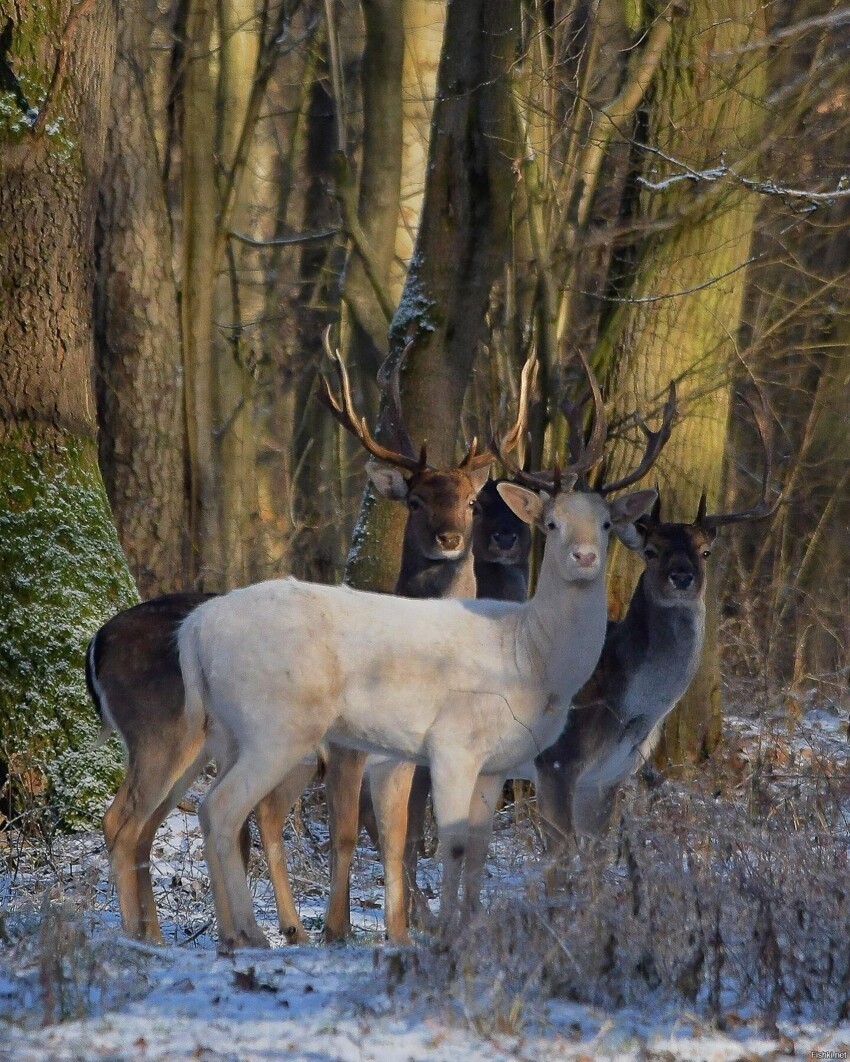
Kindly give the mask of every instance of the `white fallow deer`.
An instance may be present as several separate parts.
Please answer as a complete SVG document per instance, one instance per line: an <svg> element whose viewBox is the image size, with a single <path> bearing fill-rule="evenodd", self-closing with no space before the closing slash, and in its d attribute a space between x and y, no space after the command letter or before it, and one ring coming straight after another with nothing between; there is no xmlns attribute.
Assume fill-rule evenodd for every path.
<svg viewBox="0 0 850 1062"><path fill-rule="evenodd" d="M178 641L190 728L205 730L221 770L200 809L222 947L266 946L266 939L256 922L239 852L239 831L251 808L325 741L429 764L443 861L440 919L444 928L455 918L465 856L470 856L464 878L464 904L477 905L479 890L474 870L484 860L475 850L487 847L492 811L505 776L548 746L561 732L573 697L592 673L603 644L606 624L605 563L610 528L632 523L655 501L656 491L637 491L606 503L599 493L571 493L575 477L601 458L606 430L598 386L592 381L597 413L593 436L581 461L549 477L544 494L508 483L499 491L519 517L540 527L547 540L536 593L526 604L480 600L415 600L286 580L266 581L203 603L181 624Z"/></svg>
<svg viewBox="0 0 850 1062"><path fill-rule="evenodd" d="M380 496L404 504L408 510L395 595L411 598L470 598L476 594L471 550L478 494L486 480L493 458L489 452L477 453L475 441L457 467L439 468L428 463L424 445L417 451L404 425L399 390L399 375L406 350L391 373L384 372L378 377L385 395L392 447L377 443L355 410L345 365L329 343L329 329L324 336L324 348L335 368L340 396L336 397L327 379L322 376L319 398L343 427L357 438L371 458L366 472ZM413 802L413 833L424 807L421 774L418 785L413 786L414 764L383 756L370 756L358 749L329 744L325 778L331 845L331 882L324 929L325 941L339 940L350 932L350 867L360 827L360 794L365 770L379 845L385 866L385 924L390 941L400 941L406 938L403 892L399 869L406 842L408 794Z"/></svg>
<svg viewBox="0 0 850 1062"><path fill-rule="evenodd" d="M130 936L161 944L162 936L155 905L150 869L151 848L158 827L212 758L202 733L188 728L184 710L185 698L176 645L177 625L195 608L215 595L191 592L177 592L150 600L121 612L104 624L90 641L86 656L86 677L89 691L102 723L104 737L114 730L119 736L127 752L127 773L103 819L104 835L125 932ZM298 765L282 783L256 803L255 814L273 885L281 933L288 942L305 943L310 940L298 917L290 889L281 835L286 815L315 772L316 759ZM245 823L239 839L243 860L247 864L251 838Z"/></svg>
<svg viewBox="0 0 850 1062"><path fill-rule="evenodd" d="M395 594L402 597L467 598L474 596L524 601L527 595L527 555L531 532L505 505L491 481L485 482L493 456L470 451L457 469L434 469L424 464L424 451L414 460L415 447L403 426L399 393L400 359L392 376L382 378L394 434L402 450L379 448L354 409L345 365L329 345L326 332L324 348L336 367L340 395L337 399L324 378L319 396L335 417L382 465L371 461L367 471L382 496L405 502L409 510ZM324 929L326 941L338 940L350 931L349 881L351 861L361 822L366 825L381 851L385 882L385 926L388 939L396 944L408 942L408 914L413 898L422 909L426 902L417 889L415 875L418 846L423 835L430 778L425 766L332 746L325 778L331 836L331 884ZM528 360L521 377L521 405L524 409L538 363ZM509 451L520 441L517 427L503 443ZM494 593L480 593L481 579L487 579Z"/></svg>
<svg viewBox="0 0 850 1062"><path fill-rule="evenodd" d="M600 837L608 825L618 787L648 759L657 742L664 719L687 690L699 666L705 630L706 565L718 529L724 525L767 518L775 512L781 497L768 501L768 487L772 471L772 436L766 402L760 392L751 407L765 457L761 495L754 507L734 512L707 514L705 495L701 498L695 519L690 524L661 521L660 502L626 530L626 544L640 554L645 565L623 620L609 623L601 657L590 681L579 691L561 736L536 759L537 798L548 855L547 884L550 894L560 882L566 848L574 835Z"/></svg>

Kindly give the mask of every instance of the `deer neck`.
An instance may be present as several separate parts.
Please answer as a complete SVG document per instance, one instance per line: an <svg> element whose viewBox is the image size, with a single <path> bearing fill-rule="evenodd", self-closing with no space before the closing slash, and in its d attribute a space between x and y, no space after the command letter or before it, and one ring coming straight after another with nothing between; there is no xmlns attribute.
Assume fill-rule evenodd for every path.
<svg viewBox="0 0 850 1062"><path fill-rule="evenodd" d="M435 560L425 557L416 545L405 535L401 566L395 592L400 596L422 598L475 598L475 583L473 571L473 560L471 550L467 549L461 557L455 560Z"/></svg>
<svg viewBox="0 0 850 1062"><path fill-rule="evenodd" d="M474 563L474 572L477 598L483 598L523 602L527 599L528 577L528 564L505 565L476 559Z"/></svg>
<svg viewBox="0 0 850 1062"><path fill-rule="evenodd" d="M603 657L605 679L614 700L646 699L660 706L672 704L679 699L691 681L699 665L705 629L705 604L703 598L670 605L663 605L653 601L646 592L643 574L634 592L627 612L622 621L613 625Z"/></svg>
<svg viewBox="0 0 850 1062"><path fill-rule="evenodd" d="M589 582L565 580L544 554L536 592L523 609L517 632L517 660L524 660L532 672L536 672L564 711L580 687L589 679L596 665L604 641L607 621L605 582L603 573Z"/></svg>

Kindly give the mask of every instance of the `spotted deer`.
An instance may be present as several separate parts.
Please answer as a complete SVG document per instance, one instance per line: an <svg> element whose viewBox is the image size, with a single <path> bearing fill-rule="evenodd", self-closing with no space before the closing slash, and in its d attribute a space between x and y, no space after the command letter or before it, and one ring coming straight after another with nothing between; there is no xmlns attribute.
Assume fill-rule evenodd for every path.
<svg viewBox="0 0 850 1062"><path fill-rule="evenodd" d="M664 720L686 691L699 667L705 628L706 568L719 527L739 522L764 519L774 514L781 498L768 501L768 487L772 471L772 445L768 410L760 392L756 403L750 404L765 457L761 496L754 506L740 511L707 514L704 494L692 523L662 522L659 498L650 514L642 516L620 533L626 544L640 555L645 565L622 621L609 622L600 660L589 682L579 691L562 733L535 761L538 805L549 858L547 883L551 892L559 882L565 849L573 835L601 836L608 825L618 788L651 755Z"/></svg>
<svg viewBox="0 0 850 1062"><path fill-rule="evenodd" d="M590 442L577 462L538 477L534 489L503 483L498 490L513 512L546 536L537 592L525 603L467 599L414 599L304 583L290 579L258 583L200 604L180 625L178 640L190 732L206 732L220 770L200 810L222 948L268 945L255 919L239 851L239 831L250 809L325 741L429 765L443 863L440 920L444 930L456 921L461 883L464 910L479 903L480 870L489 840L492 811L506 775L552 743L562 731L573 696L590 677L603 644L606 625L604 566L610 529L630 524L653 506L655 490L636 491L607 502L601 492L572 492L575 479L601 460L607 430L599 387L591 377L596 414ZM617 487L636 481L626 476Z"/></svg>

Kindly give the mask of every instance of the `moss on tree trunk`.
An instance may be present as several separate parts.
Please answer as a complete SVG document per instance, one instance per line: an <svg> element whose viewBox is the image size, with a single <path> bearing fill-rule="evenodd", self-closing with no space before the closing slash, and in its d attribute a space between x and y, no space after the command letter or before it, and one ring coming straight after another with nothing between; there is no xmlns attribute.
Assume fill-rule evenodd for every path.
<svg viewBox="0 0 850 1062"><path fill-rule="evenodd" d="M120 548L99 473L95 443L21 428L0 440L0 614L3 623L0 641L0 756L7 767L12 800L17 810L33 810L45 779L51 786L45 795L65 826L92 825L120 779L121 757L116 741L96 750L91 747L100 727L87 693L84 675L84 653L89 638L107 618L138 599Z"/></svg>

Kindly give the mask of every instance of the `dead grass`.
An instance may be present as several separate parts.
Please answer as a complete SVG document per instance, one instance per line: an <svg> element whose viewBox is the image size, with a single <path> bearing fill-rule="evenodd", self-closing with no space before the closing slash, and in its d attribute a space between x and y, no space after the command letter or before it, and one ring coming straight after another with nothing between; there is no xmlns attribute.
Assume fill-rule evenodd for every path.
<svg viewBox="0 0 850 1062"><path fill-rule="evenodd" d="M723 1027L754 1013L771 1029L782 1015L839 1021L850 1017L850 858L847 815L850 804L849 773L813 741L743 724L730 732L714 760L688 780L631 787L616 829L603 843L574 856L563 893L547 904L534 875L524 889L498 893L488 910L451 938L430 949L422 964L422 979L455 997L476 1026L484 1019L506 1032L520 1028L524 1011L549 997L613 1008L674 1003Z"/></svg>

